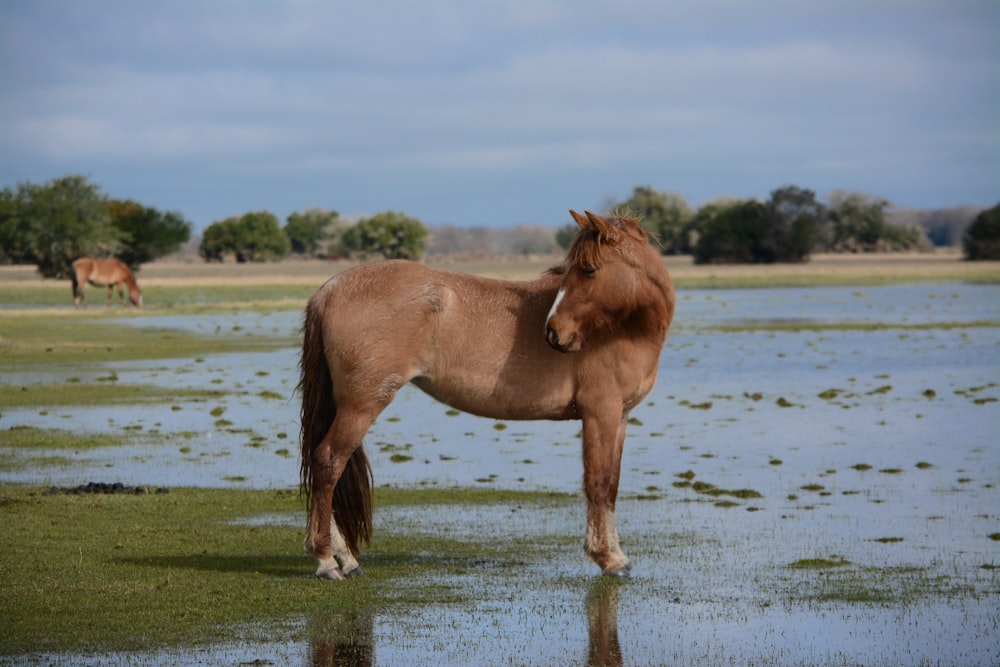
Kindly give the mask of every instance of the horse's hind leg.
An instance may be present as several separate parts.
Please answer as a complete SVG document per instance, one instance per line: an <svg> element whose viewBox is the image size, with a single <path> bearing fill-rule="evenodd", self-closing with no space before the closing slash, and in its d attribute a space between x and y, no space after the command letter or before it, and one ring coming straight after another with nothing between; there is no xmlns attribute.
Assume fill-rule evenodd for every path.
<svg viewBox="0 0 1000 667"><path fill-rule="evenodd" d="M322 441L311 453L312 482L309 524L304 546L318 561L316 576L325 579L338 579L360 573L358 562L337 525L332 509L334 491L351 457L362 445L364 436L379 413L380 409L372 414L354 410L338 405L338 411L333 423Z"/></svg>

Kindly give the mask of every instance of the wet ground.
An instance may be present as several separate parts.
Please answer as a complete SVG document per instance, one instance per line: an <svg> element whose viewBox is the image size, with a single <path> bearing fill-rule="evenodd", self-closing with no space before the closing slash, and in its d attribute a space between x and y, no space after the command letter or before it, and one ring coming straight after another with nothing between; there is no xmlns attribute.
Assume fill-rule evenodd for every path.
<svg viewBox="0 0 1000 667"><path fill-rule="evenodd" d="M443 531L502 539L534 532L555 544L549 558L509 564L488 561L460 575L441 573L447 584L481 592L479 604L386 615L376 608L354 618L289 619L290 625L320 628L309 643L261 642L140 656L101 656L126 663L310 663L314 657L340 655L339 664L994 664L1000 661L1000 541L1000 287L937 283L888 287L701 291L683 292L656 388L634 414L623 462L619 528L636 576L617 585L602 580L582 557L583 504L556 504L547 508L376 508L376 531ZM91 480L162 486L294 487L297 481L297 351L290 350L189 360L124 363L91 368L40 368L0 378L6 384L114 377L120 383L216 389L232 392L209 402L181 401L168 405L4 410L0 429L26 425L127 434L130 444L71 453L49 466L27 451L25 465L2 473L1 480L68 486ZM499 422L457 414L408 387L384 414L367 439L377 485L577 490L581 471L577 423ZM223 334L237 326L235 316L158 317L156 324ZM271 334L298 330L299 313L274 313L237 325ZM352 627L350 646L339 645L337 628ZM300 516L261 518L301 525Z"/></svg>

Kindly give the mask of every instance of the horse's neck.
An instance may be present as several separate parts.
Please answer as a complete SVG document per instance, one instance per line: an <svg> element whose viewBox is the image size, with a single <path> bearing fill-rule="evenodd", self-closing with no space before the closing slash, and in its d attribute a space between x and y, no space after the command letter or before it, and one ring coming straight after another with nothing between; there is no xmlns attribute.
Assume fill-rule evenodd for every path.
<svg viewBox="0 0 1000 667"><path fill-rule="evenodd" d="M516 286L514 290L519 296L524 306L533 304L542 309L546 314L551 307L562 281L561 276L548 273L528 281L512 282L511 285Z"/></svg>
<svg viewBox="0 0 1000 667"><path fill-rule="evenodd" d="M549 274L544 274L536 279L525 281L511 281L465 275L464 280L452 284L452 288L465 293L459 295L464 311L473 318L482 318L486 321L498 322L497 317L511 321L527 319L533 321L544 317L550 309L561 282L561 277Z"/></svg>
<svg viewBox="0 0 1000 667"><path fill-rule="evenodd" d="M131 269L125 264L121 262L120 267L120 272L122 279L128 287L130 289L137 289L137 282Z"/></svg>

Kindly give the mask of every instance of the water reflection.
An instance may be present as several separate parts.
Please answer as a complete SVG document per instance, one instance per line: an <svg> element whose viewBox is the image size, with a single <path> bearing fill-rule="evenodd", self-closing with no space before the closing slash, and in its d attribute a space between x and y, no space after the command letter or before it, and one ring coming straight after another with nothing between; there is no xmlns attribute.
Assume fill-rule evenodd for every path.
<svg viewBox="0 0 1000 667"><path fill-rule="evenodd" d="M309 666L314 667L369 667L374 664L374 614L371 608L362 608L357 610L319 614L315 615L310 622Z"/></svg>
<svg viewBox="0 0 1000 667"><path fill-rule="evenodd" d="M600 578L591 584L586 599L586 613L588 621L589 646L587 663L588 667L622 667L623 661L618 636L618 605L619 591L624 582L619 579Z"/></svg>
<svg viewBox="0 0 1000 667"><path fill-rule="evenodd" d="M370 605L348 611L331 611L317 613L310 618L308 631L310 639L307 662L310 667L370 667L376 663L376 614ZM620 590L629 583L623 580L598 577L585 588L583 613L576 618L586 622L588 643L585 664L589 667L621 667L624 663L619 639L618 622L618 607ZM387 637L383 632L381 637L384 661L387 657L391 663L396 658L412 658L396 637ZM455 664L456 655L446 655L448 651L438 656L443 664ZM573 639L569 639L563 654L574 655ZM417 616L429 617L434 615L434 611L425 609ZM462 637L454 637L453 641L461 643Z"/></svg>

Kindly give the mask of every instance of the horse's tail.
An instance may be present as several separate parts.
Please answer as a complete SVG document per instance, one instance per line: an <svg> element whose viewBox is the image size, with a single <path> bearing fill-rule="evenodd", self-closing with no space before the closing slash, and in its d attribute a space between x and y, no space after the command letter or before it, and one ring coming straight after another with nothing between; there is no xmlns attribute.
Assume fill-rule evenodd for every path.
<svg viewBox="0 0 1000 667"><path fill-rule="evenodd" d="M333 384L324 346L323 331L323 308L321 303L310 300L306 310L303 328L304 339L300 363L301 425L301 490L306 495L307 507L311 499L313 479L312 452L322 441L328 432L336 416L337 408L333 392ZM360 541L369 542L372 532L372 478L370 465L363 448L359 446L352 455L335 487L332 504L333 516L351 552L357 556Z"/></svg>
<svg viewBox="0 0 1000 667"><path fill-rule="evenodd" d="M77 298L82 295L79 292L81 285L81 281L80 277L81 269L80 267L83 262L83 258L74 261L71 265L69 271L70 277L72 284L72 291L74 302L75 304Z"/></svg>

